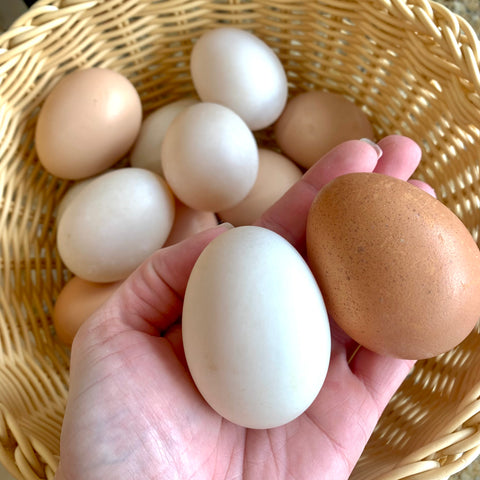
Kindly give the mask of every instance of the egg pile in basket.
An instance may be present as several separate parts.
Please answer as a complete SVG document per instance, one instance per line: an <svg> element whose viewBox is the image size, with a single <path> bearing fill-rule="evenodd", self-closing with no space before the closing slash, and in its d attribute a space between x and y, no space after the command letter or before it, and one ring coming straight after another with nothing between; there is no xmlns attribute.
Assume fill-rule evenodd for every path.
<svg viewBox="0 0 480 480"><path fill-rule="evenodd" d="M69 276L55 249L55 211L69 184L50 175L39 164L34 145L34 130L40 106L56 83L72 70L93 66L111 68L127 76L139 91L144 113L193 93L188 61L194 41L206 30L222 24L250 30L275 50L287 73L291 95L311 89L326 89L347 96L363 107L378 138L395 132L413 138L423 148L423 160L415 176L434 186L439 199L459 216L478 244L480 224L479 111L480 106L479 41L469 25L438 4L424 0L300 1L217 2L124 0L40 0L0 38L1 157L2 206L1 210L2 268L0 342L0 461L18 478L53 478L58 459L60 429L68 390L69 351L57 340L51 318L54 301ZM457 348L436 358L420 361L389 404L352 475L352 479L399 479L414 475L416 479L441 479L459 471L480 453L480 374L477 368L480 339L476 330ZM267 147L273 144L268 132L258 140Z"/></svg>

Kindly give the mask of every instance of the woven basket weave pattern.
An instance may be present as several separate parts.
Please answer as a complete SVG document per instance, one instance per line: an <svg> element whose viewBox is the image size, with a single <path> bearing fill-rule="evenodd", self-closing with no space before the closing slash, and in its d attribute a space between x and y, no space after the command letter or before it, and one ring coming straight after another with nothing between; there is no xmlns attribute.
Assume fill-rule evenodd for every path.
<svg viewBox="0 0 480 480"><path fill-rule="evenodd" d="M45 173L36 157L33 132L39 107L58 80L73 69L95 66L113 68L129 77L141 95L145 113L194 91L189 72L189 56L194 40L205 30L223 23L251 30L275 49L286 69L290 83L290 93L325 88L348 97L361 106L369 116L378 137L396 132L411 137L422 146L424 157L416 175L435 187L438 197L461 218L478 243L480 239L480 101L479 44L473 28L440 5L426 0L348 0L311 1L291 0L225 1L181 0L41 0L0 37L0 183L2 190L0 213L0 460L19 479L53 479L58 460L60 430L68 389L69 351L58 342L50 320L54 300L69 276L59 258L55 245L55 211L69 184ZM351 479L395 480L412 475L421 480L445 478L461 469L480 453L480 373L473 367L480 359L480 338L476 330L460 347L439 357L419 362L386 409ZM268 146L272 142L270 131L259 134L259 141Z"/></svg>

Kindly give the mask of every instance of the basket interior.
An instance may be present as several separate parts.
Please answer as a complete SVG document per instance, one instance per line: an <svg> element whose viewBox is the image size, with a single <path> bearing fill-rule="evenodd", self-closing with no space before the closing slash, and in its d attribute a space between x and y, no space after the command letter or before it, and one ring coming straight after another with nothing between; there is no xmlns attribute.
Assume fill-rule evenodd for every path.
<svg viewBox="0 0 480 480"><path fill-rule="evenodd" d="M433 185L439 199L460 217L478 244L480 231L480 130L478 126L480 103L479 48L475 33L467 24L434 2L397 0L329 1L251 1L109 0L41 0L0 37L0 184L2 188L0 215L1 280L0 297L0 459L17 478L53 478L58 459L60 429L68 388L69 351L57 340L50 318L55 299L69 276L55 249L55 209L70 184L47 174L37 162L33 132L40 105L59 79L74 69L95 66L114 69L129 77L141 96L145 115L162 105L194 92L189 71L189 54L196 39L204 30L224 24L250 30L274 48L287 71L291 95L310 89L325 89L347 96L367 112L378 138L393 132L411 137L423 148L423 160L415 176ZM351 478L401 478L424 471L418 478L446 478L478 452L480 373L471 368L480 357L479 336L476 330L463 344L447 354L418 363L387 408ZM273 144L270 130L258 134L259 142L268 147Z"/></svg>

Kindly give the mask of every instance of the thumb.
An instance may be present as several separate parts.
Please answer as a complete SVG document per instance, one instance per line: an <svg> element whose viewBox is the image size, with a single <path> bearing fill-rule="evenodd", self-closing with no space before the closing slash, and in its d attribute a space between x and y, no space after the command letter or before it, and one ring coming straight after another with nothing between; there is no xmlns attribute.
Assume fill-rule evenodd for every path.
<svg viewBox="0 0 480 480"><path fill-rule="evenodd" d="M190 273L196 261L203 250L214 238L231 228L231 224L223 224L206 230L174 245L157 250L130 275L99 310L80 329L98 328L101 323L108 322L108 334L112 335L126 330L134 330L153 335L158 335L165 331L180 317L183 303L183 298Z"/></svg>

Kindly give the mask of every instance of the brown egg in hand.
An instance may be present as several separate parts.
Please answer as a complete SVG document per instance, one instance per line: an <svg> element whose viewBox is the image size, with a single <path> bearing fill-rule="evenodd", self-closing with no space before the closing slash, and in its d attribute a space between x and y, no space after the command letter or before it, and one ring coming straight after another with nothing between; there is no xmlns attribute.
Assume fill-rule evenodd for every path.
<svg viewBox="0 0 480 480"><path fill-rule="evenodd" d="M480 316L480 252L472 236L457 216L442 203L418 188L402 180L376 173L354 173L338 177L327 185L317 194L309 212L306 235L308 261L324 296L327 311L343 330L361 345L380 354L407 359L429 358L448 351L460 343L473 329Z"/></svg>

